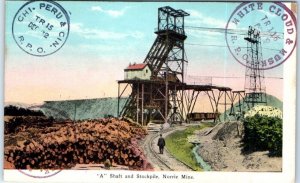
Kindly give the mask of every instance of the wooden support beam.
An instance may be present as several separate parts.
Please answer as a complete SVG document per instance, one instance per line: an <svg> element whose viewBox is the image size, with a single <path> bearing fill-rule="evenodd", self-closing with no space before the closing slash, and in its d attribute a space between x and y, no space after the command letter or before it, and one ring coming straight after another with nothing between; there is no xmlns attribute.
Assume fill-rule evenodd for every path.
<svg viewBox="0 0 300 183"><path fill-rule="evenodd" d="M142 85L142 97L141 108L141 112L142 118L141 121L143 127L144 125L144 82Z"/></svg>

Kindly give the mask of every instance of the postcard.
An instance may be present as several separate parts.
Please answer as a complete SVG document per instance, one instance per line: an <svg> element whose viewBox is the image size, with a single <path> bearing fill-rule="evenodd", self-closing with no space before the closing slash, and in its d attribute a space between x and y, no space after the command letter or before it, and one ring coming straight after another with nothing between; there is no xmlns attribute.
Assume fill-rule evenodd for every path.
<svg viewBox="0 0 300 183"><path fill-rule="evenodd" d="M4 116L4 132L3 173L5 182L181 182L220 182L224 183L245 182L258 182L287 183L295 181L296 72L297 2L197 2L158 1L154 2L130 1L20 1L6 0L5 5Z"/></svg>

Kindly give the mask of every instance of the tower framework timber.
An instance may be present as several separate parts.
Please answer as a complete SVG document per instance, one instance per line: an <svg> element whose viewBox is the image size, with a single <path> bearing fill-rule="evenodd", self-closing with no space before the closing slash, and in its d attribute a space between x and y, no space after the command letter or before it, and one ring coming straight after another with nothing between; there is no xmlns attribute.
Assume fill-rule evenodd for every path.
<svg viewBox="0 0 300 183"><path fill-rule="evenodd" d="M244 38L247 42L247 57L246 61L245 84L245 100L244 100L248 107L249 108L253 107L258 104L267 104L266 91L265 82L264 71L261 67L263 57L262 56L262 51L260 33L259 31L250 26L249 25L248 34L246 38Z"/></svg>
<svg viewBox="0 0 300 183"><path fill-rule="evenodd" d="M185 83L185 66L187 62L185 55L184 42L187 37L184 28L184 18L190 14L182 10L176 10L168 6L158 8L158 27L155 33L157 36L143 63L148 65L152 72L150 79L144 79L134 78L118 81L118 101L128 91L130 94L122 110L118 102L118 116L127 117L145 126L151 120L158 120L171 123L180 122L187 120L187 115L193 112L197 99L200 93L204 93L208 96L213 112L216 116L215 121L219 120L219 105L223 105L226 112L228 104L232 106L235 98L231 88L211 85L213 84L199 85L194 84L192 85ZM223 97L223 102L220 101ZM224 119L227 117L224 114Z"/></svg>

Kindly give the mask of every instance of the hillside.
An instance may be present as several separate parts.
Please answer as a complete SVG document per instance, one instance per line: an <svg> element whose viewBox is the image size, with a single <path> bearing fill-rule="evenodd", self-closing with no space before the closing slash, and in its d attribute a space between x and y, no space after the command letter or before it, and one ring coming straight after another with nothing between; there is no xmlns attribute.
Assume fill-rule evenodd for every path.
<svg viewBox="0 0 300 183"><path fill-rule="evenodd" d="M78 120L89 119L95 119L102 118L108 116L117 116L117 110L118 102L117 98L99 98L95 99L72 100L58 101L47 101L41 106L41 110L45 113L46 116L52 116L56 119L74 119ZM127 98L121 98L120 101L120 110L125 105L126 99ZM76 112L76 117L75 115Z"/></svg>
<svg viewBox="0 0 300 183"><path fill-rule="evenodd" d="M270 95L267 94L267 105L270 106L275 107L281 110L282 112L283 110L283 102L274 96ZM244 104L242 99L241 104L242 111L244 109L247 109L247 107L245 103ZM235 104L234 105L234 111L238 111L239 109L238 105L240 104L237 103ZM224 121L224 113L222 113L220 117L221 121ZM228 115L230 113L230 109L228 109L227 112Z"/></svg>

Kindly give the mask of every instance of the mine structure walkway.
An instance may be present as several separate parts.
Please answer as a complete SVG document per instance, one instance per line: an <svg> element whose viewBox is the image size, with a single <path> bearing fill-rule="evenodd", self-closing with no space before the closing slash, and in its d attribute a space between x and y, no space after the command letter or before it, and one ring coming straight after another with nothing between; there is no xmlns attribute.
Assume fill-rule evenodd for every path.
<svg viewBox="0 0 300 183"><path fill-rule="evenodd" d="M232 91L232 89L228 87L215 86L211 85L194 85L178 82L169 82L150 80L122 80L118 82L118 115L130 118L143 125L147 125L150 120L158 120L167 121L170 123L182 122L184 121L189 122L189 114L193 113L196 103L201 101L197 100L201 92L207 95L210 103L212 112L214 115L214 122L221 120L219 112L222 105L224 108L224 120L226 120L227 116L235 113L233 105L237 102L241 108L241 103L244 98L244 91ZM126 91L129 93L131 89L131 93L126 102L123 108L120 108L120 100ZM167 109L167 114L165 117L164 113ZM231 109L228 115L227 109ZM167 101L167 107L165 104ZM239 111L241 111L240 107Z"/></svg>

